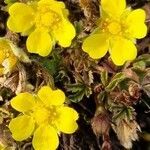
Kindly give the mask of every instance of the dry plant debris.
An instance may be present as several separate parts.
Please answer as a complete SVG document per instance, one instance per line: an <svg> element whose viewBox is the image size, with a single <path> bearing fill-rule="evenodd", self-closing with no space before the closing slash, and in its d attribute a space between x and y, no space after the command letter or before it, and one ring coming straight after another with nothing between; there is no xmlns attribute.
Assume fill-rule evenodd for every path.
<svg viewBox="0 0 150 150"><path fill-rule="evenodd" d="M120 150L124 149L143 150L150 150L150 38L149 34L150 24L150 0L47 0L1 0L0 3L0 103L0 150L95 150Z"/></svg>

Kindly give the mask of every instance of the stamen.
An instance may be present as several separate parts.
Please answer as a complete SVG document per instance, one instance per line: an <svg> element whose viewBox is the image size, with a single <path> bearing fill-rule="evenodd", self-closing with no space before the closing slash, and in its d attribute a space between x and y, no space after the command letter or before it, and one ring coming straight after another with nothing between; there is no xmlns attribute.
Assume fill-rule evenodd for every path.
<svg viewBox="0 0 150 150"><path fill-rule="evenodd" d="M37 14L35 19L36 25L36 26L40 28L44 28L48 30L48 31L57 27L58 27L61 21L61 19L60 15L55 12L54 11L49 8L51 7L45 6L40 6L38 9L38 14Z"/></svg>

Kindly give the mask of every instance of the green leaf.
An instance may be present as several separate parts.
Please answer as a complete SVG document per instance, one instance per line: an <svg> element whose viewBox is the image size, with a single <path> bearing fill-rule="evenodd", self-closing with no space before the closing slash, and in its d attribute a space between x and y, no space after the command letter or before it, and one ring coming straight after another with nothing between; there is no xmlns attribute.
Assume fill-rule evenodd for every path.
<svg viewBox="0 0 150 150"><path fill-rule="evenodd" d="M92 93L91 88L90 88L87 86L83 84L69 84L67 85L66 86L68 93L69 91L69 96L68 97L72 102L76 103L80 102L83 98L84 96L89 97Z"/></svg>
<svg viewBox="0 0 150 150"><path fill-rule="evenodd" d="M124 73L120 72L121 73L118 73L113 77L111 81L105 89L107 89L105 90L109 92L112 91L117 87L119 83L123 81L126 77L125 77Z"/></svg>
<svg viewBox="0 0 150 150"><path fill-rule="evenodd" d="M123 119L128 120L132 120L133 119L134 109L131 107L121 106L123 107L113 107L111 108L113 112L113 120L118 120L118 119L122 120Z"/></svg>
<svg viewBox="0 0 150 150"><path fill-rule="evenodd" d="M129 84L128 83L132 80L128 78L125 79L119 83L120 90L124 90L128 91L129 87Z"/></svg>
<svg viewBox="0 0 150 150"><path fill-rule="evenodd" d="M106 86L108 83L108 73L105 69L104 71L102 71L100 75L101 77L101 81L104 86Z"/></svg>
<svg viewBox="0 0 150 150"><path fill-rule="evenodd" d="M132 70L136 73L139 78L139 83L142 82L146 74L146 70L143 70L139 68L132 68Z"/></svg>
<svg viewBox="0 0 150 150"><path fill-rule="evenodd" d="M146 67L146 63L143 61L139 61L135 63L134 62L133 67L138 68L145 69Z"/></svg>
<svg viewBox="0 0 150 150"><path fill-rule="evenodd" d="M53 53L52 58L48 58L40 59L40 62L44 68L46 68L51 75L53 76L57 74L59 70L60 66L60 64L61 58L57 55L59 54Z"/></svg>
<svg viewBox="0 0 150 150"><path fill-rule="evenodd" d="M75 27L76 29L76 33L79 34L83 31L83 23L81 21L77 22L78 21L74 22Z"/></svg>
<svg viewBox="0 0 150 150"><path fill-rule="evenodd" d="M44 59L42 62L43 67L47 69L49 73L53 74L52 75L56 74L57 70L57 64L54 60Z"/></svg>
<svg viewBox="0 0 150 150"><path fill-rule="evenodd" d="M83 88L84 90L85 85L81 84L67 84L66 87L67 87L67 91L70 91L74 93L82 90Z"/></svg>
<svg viewBox="0 0 150 150"><path fill-rule="evenodd" d="M144 54L142 55L141 55L136 59L134 64L132 65L136 68L145 69L146 67L146 66L150 65L150 54Z"/></svg>

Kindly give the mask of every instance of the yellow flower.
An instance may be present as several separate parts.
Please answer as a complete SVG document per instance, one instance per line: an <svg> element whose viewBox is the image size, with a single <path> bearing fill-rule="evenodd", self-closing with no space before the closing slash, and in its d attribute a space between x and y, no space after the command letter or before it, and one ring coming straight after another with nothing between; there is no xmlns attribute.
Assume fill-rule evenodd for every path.
<svg viewBox="0 0 150 150"><path fill-rule="evenodd" d="M13 51L13 47L12 43L8 40L4 38L0 38L0 75L6 74L12 70L15 66L17 62L17 58L14 54Z"/></svg>
<svg viewBox="0 0 150 150"><path fill-rule="evenodd" d="M69 22L68 17L68 11L65 7L65 5L63 2L59 2L54 0L42 0L38 1L33 1L26 4L17 2L10 6L9 11L10 16L7 22L7 25L9 29L15 32L20 33L23 35L28 35L27 41L26 46L27 44L27 48L30 53L36 53L42 56L46 56L51 52L53 44L57 41L58 41L59 45L63 47L67 47L71 45L71 41L75 36L75 29L73 25Z"/></svg>
<svg viewBox="0 0 150 150"><path fill-rule="evenodd" d="M73 109L64 105L65 100L65 96L63 92L64 91L58 90L60 89L54 90L47 86L44 86L39 90L37 95L33 95L29 93L21 93L15 97L11 100L11 106L18 111L22 113L17 117L11 120L10 125L9 123L9 128L12 133L13 138L17 141L21 141L26 139L32 135L33 135L33 138L32 143L35 150L54 150L58 147L59 143L58 134L61 132L69 134L75 132L78 127L76 121L78 118L78 113Z"/></svg>
<svg viewBox="0 0 150 150"><path fill-rule="evenodd" d="M132 11L130 8L126 8L126 1L124 0L101 0L101 17L99 21L98 28L88 37L87 37L83 43L82 47L84 51L88 53L92 58L96 59L101 58L109 51L112 61L117 65L123 65L126 61L135 59L137 54L137 49L134 42L135 42L135 38L140 39L146 36L147 31L147 27L144 22L146 17L145 11L141 9L137 9Z"/></svg>

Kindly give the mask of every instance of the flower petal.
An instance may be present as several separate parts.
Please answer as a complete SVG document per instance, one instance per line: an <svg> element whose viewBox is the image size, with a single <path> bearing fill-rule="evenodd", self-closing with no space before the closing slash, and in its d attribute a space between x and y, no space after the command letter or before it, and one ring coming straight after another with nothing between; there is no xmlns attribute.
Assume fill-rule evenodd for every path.
<svg viewBox="0 0 150 150"><path fill-rule="evenodd" d="M108 41L107 40L108 36L104 34L93 34L91 35L87 38L86 38L84 42L83 41L82 49L90 55L90 57L92 57L94 59L102 58L106 54L109 47Z"/></svg>
<svg viewBox="0 0 150 150"><path fill-rule="evenodd" d="M77 130L78 126L78 123L77 125L76 121L78 118L79 117L77 112L73 109L69 107L60 107L62 108L58 109L58 112L59 116L57 120L56 121L56 125L59 131L69 134L73 133Z"/></svg>
<svg viewBox="0 0 150 150"><path fill-rule="evenodd" d="M9 29L15 32L25 32L31 28L33 26L34 22L34 11L31 6L30 6L26 4L17 2L15 3L14 4L10 6L9 11L10 16L8 20L7 25Z"/></svg>
<svg viewBox="0 0 150 150"><path fill-rule="evenodd" d="M74 26L68 21L69 20L63 19L63 21L59 24L57 28L55 27L52 32L56 40L57 42L58 40L59 45L61 45L63 47L67 47L71 45L72 40L75 36L76 32L75 34L75 30Z"/></svg>
<svg viewBox="0 0 150 150"><path fill-rule="evenodd" d="M35 105L35 99L33 95L29 93L21 93L19 94L11 100L11 106L15 109L20 112L25 112L31 110Z"/></svg>
<svg viewBox="0 0 150 150"><path fill-rule="evenodd" d="M11 42L10 41L5 39L6 38L0 38L0 61L1 67L3 66L4 68L3 73L6 74L14 68L17 62L17 59L12 50L11 44L10 44Z"/></svg>
<svg viewBox="0 0 150 150"><path fill-rule="evenodd" d="M121 38L117 39L114 42L112 48L111 46L110 54L112 59L115 64L119 66L124 64L125 62L126 61L135 59L137 55L137 49L133 42L129 40Z"/></svg>
<svg viewBox="0 0 150 150"><path fill-rule="evenodd" d="M129 33L133 38L137 38L140 39L146 36L147 32L147 27L145 23L146 15L145 11L141 9L137 9L135 10L130 13L129 14L126 20L126 22L128 29L127 27L127 32L129 32Z"/></svg>
<svg viewBox="0 0 150 150"><path fill-rule="evenodd" d="M7 50L9 54L11 50L11 48L7 40L3 38L0 38L0 63L1 65L6 58L7 58L6 53Z"/></svg>
<svg viewBox="0 0 150 150"><path fill-rule="evenodd" d="M30 53L36 53L44 57L45 56L46 56L51 52L52 48L52 40L49 34L49 32L48 34L45 30L37 29L35 31L30 34L27 40L27 48Z"/></svg>
<svg viewBox="0 0 150 150"><path fill-rule="evenodd" d="M34 134L32 143L34 148L34 149L39 150L56 150L57 146L58 148L59 142L59 141L57 133L55 129L49 125L43 125L38 128L37 129Z"/></svg>
<svg viewBox="0 0 150 150"><path fill-rule="evenodd" d="M4 73L4 69L2 68L0 68L0 75L1 77Z"/></svg>
<svg viewBox="0 0 150 150"><path fill-rule="evenodd" d="M11 120L9 126L9 128L12 133L12 137L17 141L21 141L26 139L31 136L35 126L35 123L32 117L25 115L21 115L23 116L20 116Z"/></svg>
<svg viewBox="0 0 150 150"><path fill-rule="evenodd" d="M15 66L17 62L17 58L15 56L11 57L10 55L10 57L4 60L2 64L4 67L4 74L6 74L12 70Z"/></svg>
<svg viewBox="0 0 150 150"><path fill-rule="evenodd" d="M104 11L105 12L109 15L111 16L109 17L120 17L125 9L126 7L126 0L101 0L101 6Z"/></svg>
<svg viewBox="0 0 150 150"><path fill-rule="evenodd" d="M57 11L59 9L64 9L65 7L65 6L64 2L57 1L53 0L40 0L38 3L39 6L44 5L51 5L51 9L55 11Z"/></svg>
<svg viewBox="0 0 150 150"><path fill-rule="evenodd" d="M6 58L6 55L4 51L1 49L0 50L0 63L1 65Z"/></svg>
<svg viewBox="0 0 150 150"><path fill-rule="evenodd" d="M38 93L38 96L46 106L58 105L62 105L65 101L65 96L64 92L58 89L56 90L52 90L49 86L45 86L41 88Z"/></svg>

